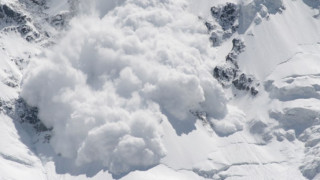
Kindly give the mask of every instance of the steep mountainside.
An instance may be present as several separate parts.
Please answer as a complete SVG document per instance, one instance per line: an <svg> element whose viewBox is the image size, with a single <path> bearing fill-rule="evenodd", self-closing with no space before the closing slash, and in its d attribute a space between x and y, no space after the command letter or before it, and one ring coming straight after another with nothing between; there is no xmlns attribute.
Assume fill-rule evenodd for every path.
<svg viewBox="0 0 320 180"><path fill-rule="evenodd" d="M320 179L320 3L316 0L183 0L91 0L0 0L0 166L0 179L124 179L182 179L316 179Z"/></svg>

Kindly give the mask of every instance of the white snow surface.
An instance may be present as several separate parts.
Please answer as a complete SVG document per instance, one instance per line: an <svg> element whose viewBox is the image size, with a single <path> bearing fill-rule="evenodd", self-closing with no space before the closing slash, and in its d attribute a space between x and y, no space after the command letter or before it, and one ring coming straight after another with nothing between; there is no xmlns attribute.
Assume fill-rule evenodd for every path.
<svg viewBox="0 0 320 180"><path fill-rule="evenodd" d="M223 4L228 1L191 0L101 0L85 1L49 0L44 12L51 16L72 10L70 3L79 3L79 8L66 29L61 30L60 34L53 36L54 45L45 46L40 42L27 42L16 32L0 31L0 102L14 102L20 95L30 106L39 107L38 117L46 127L52 128L52 136L49 143L42 142L42 135L30 126L20 122L0 104L0 179L122 179L126 180L175 179L315 179L319 177L320 161L317 156L320 141L317 135L319 118L320 23L316 5L307 0L261 1L257 0L229 1L240 5L243 20L239 30L218 47L212 47L203 21L210 18L210 7ZM258 95L254 97L230 88L223 88L213 76L212 72L215 66L225 61L225 57L231 49L232 38L241 38L247 48L239 56L238 61L241 71L254 76L260 83ZM1 0L0 4L11 4L25 13L29 10L16 5L23 2ZM260 6L267 6L268 18L261 18ZM16 58L27 59L26 65L17 63ZM280 13L272 10L281 6L286 8ZM18 83L15 87L9 86L10 82Z"/></svg>

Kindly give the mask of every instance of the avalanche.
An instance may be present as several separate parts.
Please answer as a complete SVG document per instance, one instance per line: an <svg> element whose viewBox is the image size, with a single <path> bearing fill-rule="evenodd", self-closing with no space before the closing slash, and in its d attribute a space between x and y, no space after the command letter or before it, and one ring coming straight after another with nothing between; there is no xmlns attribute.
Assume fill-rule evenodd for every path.
<svg viewBox="0 0 320 180"><path fill-rule="evenodd" d="M91 1L77 0L18 0L10 1L2 0L0 4L0 127L2 134L0 138L0 179L193 179L319 179L320 162L317 157L319 153L319 79L320 39L319 2L308 0L226 0L211 1L207 0L95 0Z"/></svg>

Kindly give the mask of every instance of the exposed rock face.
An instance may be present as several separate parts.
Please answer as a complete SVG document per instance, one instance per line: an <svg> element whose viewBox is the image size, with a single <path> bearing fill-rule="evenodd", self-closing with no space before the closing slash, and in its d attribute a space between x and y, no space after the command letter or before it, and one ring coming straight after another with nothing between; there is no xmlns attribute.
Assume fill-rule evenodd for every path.
<svg viewBox="0 0 320 180"><path fill-rule="evenodd" d="M19 1L20 4L3 2L0 3L0 42L2 53L5 52L7 56L1 58L8 59L8 63L12 66L12 69L5 70L0 72L0 83L3 83L8 88L13 91L19 91L22 78L20 74L27 66L30 60L35 54L30 49L26 48L20 51L23 51L22 55L14 52L6 52L6 40L2 38L9 34L19 37L19 41L27 44L31 42L30 47L34 48L40 46L46 46L52 40L51 37L56 35L60 32L52 30L55 28L60 29L66 27L68 21L74 12L68 11L59 12L53 16L45 12L45 10L49 9L45 0L32 0L30 1ZM33 128L39 136L38 140L42 140L44 142L49 142L51 135L51 129L45 126L38 117L38 109L35 107L30 107L21 97L14 99L0 99L0 112L7 115L17 122L25 126ZM27 42L22 42L24 38ZM21 40L19 36L23 38Z"/></svg>
<svg viewBox="0 0 320 180"><path fill-rule="evenodd" d="M4 31L16 31L20 33L27 41L33 41L39 38L40 34L36 27L34 26L32 21L31 18L24 14L18 10L5 4L4 5L0 5L0 17L4 20L0 22Z"/></svg>
<svg viewBox="0 0 320 180"><path fill-rule="evenodd" d="M41 121L38 117L38 108L27 105L25 101L21 98L20 98L15 101L5 101L0 99L0 111L9 115L18 122L23 124L30 125L35 129L37 133L45 132L47 137L47 139L50 135L51 128L47 128Z"/></svg>
<svg viewBox="0 0 320 180"><path fill-rule="evenodd" d="M210 38L209 38L212 43L213 46L218 46L226 39L230 38L234 32L236 32L238 26L239 10L239 6L235 4L232 3L228 3L222 6L217 6L211 7L211 14L215 22L210 22L206 21L205 24L210 34Z"/></svg>
<svg viewBox="0 0 320 180"><path fill-rule="evenodd" d="M239 68L238 64L236 60L239 54L243 51L244 51L245 46L241 40L239 39L233 39L232 44L233 42L233 46L232 49L228 55L227 55L225 60L226 62L227 63L222 66L218 66L214 68L213 74L216 79L224 86L226 86L230 85L231 82L235 80L239 73Z"/></svg>
<svg viewBox="0 0 320 180"><path fill-rule="evenodd" d="M18 12L15 12L12 8L5 4L0 6L0 15L2 18L6 18L7 22L11 20L16 21L18 23L25 23L26 21L26 16L24 16Z"/></svg>
<svg viewBox="0 0 320 180"><path fill-rule="evenodd" d="M59 14L47 20L51 23L50 24L57 28L59 28L63 27L66 23L66 19L68 15L69 14Z"/></svg>
<svg viewBox="0 0 320 180"><path fill-rule="evenodd" d="M274 14L281 13L285 10L285 8L282 1L278 0L265 1L261 0L255 0L245 5L241 5L228 2L225 4L211 7L210 12L211 12L212 20L206 20L205 23L206 26L210 35L210 40L214 47L219 46L225 41L231 37L236 31L240 34L245 33L249 26L253 23L257 25L261 23L263 19L269 19L270 14Z"/></svg>
<svg viewBox="0 0 320 180"><path fill-rule="evenodd" d="M216 79L221 82L223 86L224 85L229 82L236 78L237 74L237 72L238 70L234 68L221 66L216 66L218 67L215 67L213 71L213 75Z"/></svg>
<svg viewBox="0 0 320 180"><path fill-rule="evenodd" d="M32 2L40 6L44 6L46 2L45 0L31 0Z"/></svg>
<svg viewBox="0 0 320 180"><path fill-rule="evenodd" d="M249 92L254 96L258 94L258 92L255 87L253 87L251 86L253 82L253 78L251 77L247 77L243 72L239 77L239 78L234 80L233 82L232 80L232 83L236 89L241 90L251 91Z"/></svg>
<svg viewBox="0 0 320 180"><path fill-rule="evenodd" d="M225 31L230 29L234 32L237 28L237 22L236 22L239 17L239 8L236 4L230 3L226 3L226 5L218 7L212 7L211 10L211 15L215 18L216 18L219 24L222 28Z"/></svg>
<svg viewBox="0 0 320 180"><path fill-rule="evenodd" d="M12 31L20 33L27 41L32 42L38 42L48 40L50 36L54 36L57 32L51 29L52 27L58 30L65 28L70 20L75 14L77 10L77 5L76 0L70 0L70 11L63 11L56 14L49 14L44 11L49 9L45 0L32 0L30 1L25 1L21 2L22 6L16 6L12 4L0 4L0 30L7 32L12 32ZM32 17L37 15L37 18Z"/></svg>
<svg viewBox="0 0 320 180"><path fill-rule="evenodd" d="M28 105L26 103L23 99L19 98L21 99L16 100L14 107L14 114L19 116L20 122L23 123L28 123L32 125L36 130L38 132L50 131L51 129L46 127L41 121L38 117L38 108L36 107L31 107Z"/></svg>
<svg viewBox="0 0 320 180"><path fill-rule="evenodd" d="M247 75L241 72L238 65L237 60L238 55L244 51L245 47L244 43L239 39L233 39L232 44L233 42L233 47L231 51L226 57L226 64L219 66L215 67L213 71L213 75L224 87L228 87L232 84L234 88L238 89L239 90L244 90L249 92L254 96L258 94L258 90L257 90L256 86L259 86L259 84L255 82L255 78L252 76Z"/></svg>

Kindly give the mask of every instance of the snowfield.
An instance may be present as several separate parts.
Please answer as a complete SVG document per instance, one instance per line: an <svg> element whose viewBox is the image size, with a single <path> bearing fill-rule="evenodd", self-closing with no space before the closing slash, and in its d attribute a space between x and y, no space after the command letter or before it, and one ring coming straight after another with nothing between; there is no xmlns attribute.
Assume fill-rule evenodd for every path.
<svg viewBox="0 0 320 180"><path fill-rule="evenodd" d="M308 0L226 0L211 1L207 0L95 0L91 1L77 0L13 0L0 0L0 166L0 179L44 179L48 180L65 179L111 179L136 180L165 179L180 180L221 179L295 179L320 179L320 125L320 2Z"/></svg>

